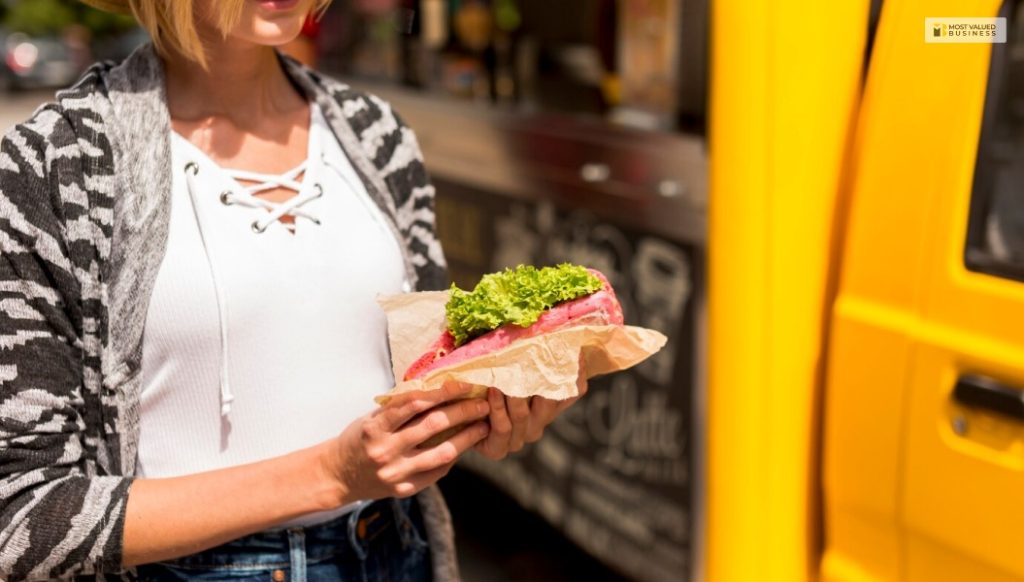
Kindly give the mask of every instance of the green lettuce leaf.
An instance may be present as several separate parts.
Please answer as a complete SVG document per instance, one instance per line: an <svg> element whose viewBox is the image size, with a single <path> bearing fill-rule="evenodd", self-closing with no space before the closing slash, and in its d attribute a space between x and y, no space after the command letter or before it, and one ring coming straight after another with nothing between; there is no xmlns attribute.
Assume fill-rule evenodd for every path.
<svg viewBox="0 0 1024 582"><path fill-rule="evenodd" d="M537 321L543 311L560 303L594 293L602 288L602 282L584 267L565 263L557 266L538 269L532 266L520 266L500 272L485 275L471 292L463 291L453 283L446 309L448 329L454 338L456 346L508 323L526 327Z"/></svg>

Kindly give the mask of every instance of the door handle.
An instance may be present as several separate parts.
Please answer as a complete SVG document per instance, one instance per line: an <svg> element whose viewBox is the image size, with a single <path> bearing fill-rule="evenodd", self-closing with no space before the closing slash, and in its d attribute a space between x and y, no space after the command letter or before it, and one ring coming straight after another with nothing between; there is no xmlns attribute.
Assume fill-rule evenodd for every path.
<svg viewBox="0 0 1024 582"><path fill-rule="evenodd" d="M965 406L984 409L1024 422L1024 392L1006 385L989 377L974 375L966 375L959 378L953 392L954 399L959 403Z"/></svg>

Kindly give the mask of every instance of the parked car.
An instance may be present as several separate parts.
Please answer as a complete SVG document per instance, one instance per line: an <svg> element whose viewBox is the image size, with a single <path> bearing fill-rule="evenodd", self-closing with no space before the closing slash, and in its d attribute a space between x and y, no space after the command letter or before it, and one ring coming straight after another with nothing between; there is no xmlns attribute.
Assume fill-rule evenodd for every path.
<svg viewBox="0 0 1024 582"><path fill-rule="evenodd" d="M17 32L6 34L0 32L0 50L2 54L0 61L0 88L11 89L21 89L43 87L56 87L69 85L77 78L81 67L75 62L72 53L64 42L56 37L36 37Z"/></svg>

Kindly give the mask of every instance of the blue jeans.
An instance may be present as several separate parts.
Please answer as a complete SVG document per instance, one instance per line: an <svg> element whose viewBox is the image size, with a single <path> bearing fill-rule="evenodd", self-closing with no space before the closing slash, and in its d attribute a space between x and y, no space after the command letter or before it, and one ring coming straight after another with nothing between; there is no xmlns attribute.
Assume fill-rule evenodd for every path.
<svg viewBox="0 0 1024 582"><path fill-rule="evenodd" d="M421 513L415 498L402 499L386 499L362 505L349 513L322 524L254 534L199 553L172 560L139 566L138 573L142 581L213 580L283 582L372 581L425 582L432 579L429 551Z"/></svg>

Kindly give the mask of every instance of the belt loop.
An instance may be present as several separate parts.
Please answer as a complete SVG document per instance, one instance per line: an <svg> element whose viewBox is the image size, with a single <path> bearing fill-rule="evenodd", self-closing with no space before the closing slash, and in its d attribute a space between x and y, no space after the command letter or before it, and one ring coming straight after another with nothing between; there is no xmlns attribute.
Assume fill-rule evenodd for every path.
<svg viewBox="0 0 1024 582"><path fill-rule="evenodd" d="M307 578L307 563L306 558L305 535L304 529L300 527L296 527L287 529L289 544L291 568L291 577L290 582L306 582Z"/></svg>
<svg viewBox="0 0 1024 582"><path fill-rule="evenodd" d="M369 506L371 502L364 502L351 511L348 518L348 536L350 544L361 562L365 562L368 554L368 549L359 535L358 526L361 515L364 509Z"/></svg>

